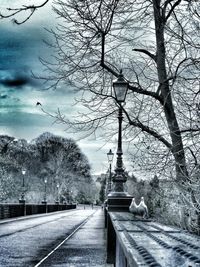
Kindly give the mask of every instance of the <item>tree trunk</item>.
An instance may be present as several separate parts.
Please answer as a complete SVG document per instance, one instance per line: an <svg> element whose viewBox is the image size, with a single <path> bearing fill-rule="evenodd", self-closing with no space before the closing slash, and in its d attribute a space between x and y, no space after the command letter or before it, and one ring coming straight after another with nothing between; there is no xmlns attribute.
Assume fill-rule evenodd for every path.
<svg viewBox="0 0 200 267"><path fill-rule="evenodd" d="M165 52L164 29L165 23L165 19L162 13L159 0L153 0L154 13L155 27L156 38L157 52L157 70L161 96L164 102L163 106L165 115L169 130L172 143L172 153L174 157L176 166L176 178L178 182L183 182L187 180L188 175L185 158L185 154L184 152L182 138L179 127L174 110L174 106L172 100L169 84L167 77L166 65L165 61L166 57Z"/></svg>
<svg viewBox="0 0 200 267"><path fill-rule="evenodd" d="M197 212L197 234L200 235L200 212Z"/></svg>
<svg viewBox="0 0 200 267"><path fill-rule="evenodd" d="M168 126L171 139L172 143L172 153L174 157L175 161L176 173L176 181L181 189L184 191L186 190L191 196L192 202L194 206L197 210L200 210L200 207L196 198L195 193L190 185L191 182L189 178L187 169L185 156L183 144L179 126L177 121L171 94L169 83L167 79L167 75L165 59L166 59L165 50L164 32L165 22L165 18L163 14L162 15L162 10L160 6L160 0L153 0L154 13L155 27L156 38L157 52L157 69L159 85L161 94L164 104L163 106L166 119ZM200 220L199 218L198 225L200 224Z"/></svg>

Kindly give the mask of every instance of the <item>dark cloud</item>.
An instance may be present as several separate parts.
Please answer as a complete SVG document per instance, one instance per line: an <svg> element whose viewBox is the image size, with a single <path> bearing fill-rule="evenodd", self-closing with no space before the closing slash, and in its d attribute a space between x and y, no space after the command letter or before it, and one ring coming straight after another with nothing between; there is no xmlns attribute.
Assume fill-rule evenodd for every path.
<svg viewBox="0 0 200 267"><path fill-rule="evenodd" d="M30 80L29 78L24 76L25 77L20 77L10 78L4 79L0 81L1 84L7 87L23 87L23 86L28 84L29 82L30 84Z"/></svg>
<svg viewBox="0 0 200 267"><path fill-rule="evenodd" d="M6 94L1 94L0 97L0 99L8 99L10 97Z"/></svg>
<svg viewBox="0 0 200 267"><path fill-rule="evenodd" d="M36 88L39 87L40 89L41 81L39 80L34 78L32 75L30 70L26 68L17 71L15 70L6 70L3 72L0 71L0 85L2 85L7 88L14 89L26 89L26 86L29 85L32 87Z"/></svg>

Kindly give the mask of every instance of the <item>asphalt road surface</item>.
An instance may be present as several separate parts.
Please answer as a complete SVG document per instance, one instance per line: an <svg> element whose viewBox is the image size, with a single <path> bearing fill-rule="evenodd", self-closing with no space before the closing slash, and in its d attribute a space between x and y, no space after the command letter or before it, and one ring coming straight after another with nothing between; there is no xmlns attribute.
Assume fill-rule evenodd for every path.
<svg viewBox="0 0 200 267"><path fill-rule="evenodd" d="M90 206L85 209L70 210L62 212L59 212L37 216L30 216L25 219L9 220L3 223L0 222L0 267L30 267L35 266L39 263L38 266L64 266L75 267L84 266L88 267L93 266L106 266L103 264L105 253L104 248L105 246L104 241L102 221L103 213L101 210L93 209ZM87 239L95 243L90 245L93 247L96 246L97 257L102 257L97 261L101 263L95 265L94 257L92 255L92 260L88 259L92 264L85 263L84 265L78 263L77 257L79 257L77 249L84 250L84 243ZM71 244L73 244L73 254L62 254L68 243L67 239L79 225L79 229L70 240ZM98 231L101 236L100 240L101 244L98 249L99 244L97 236ZM44 262L38 263L46 256L51 253ZM70 261L73 257L74 255L76 259L74 262ZM96 229L91 230L91 227ZM56 251L52 252L57 247ZM71 250L67 252L72 252L72 247ZM68 259L66 263L66 258Z"/></svg>

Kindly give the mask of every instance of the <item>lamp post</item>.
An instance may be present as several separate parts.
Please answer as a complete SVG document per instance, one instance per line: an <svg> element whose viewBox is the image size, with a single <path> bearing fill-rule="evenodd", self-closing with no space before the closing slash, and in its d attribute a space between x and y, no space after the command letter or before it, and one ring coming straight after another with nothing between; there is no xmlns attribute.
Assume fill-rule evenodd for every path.
<svg viewBox="0 0 200 267"><path fill-rule="evenodd" d="M59 204L59 185L58 182L56 186L57 190L57 195L56 204Z"/></svg>
<svg viewBox="0 0 200 267"><path fill-rule="evenodd" d="M69 204L69 190L68 188L66 192L67 194L67 204Z"/></svg>
<svg viewBox="0 0 200 267"><path fill-rule="evenodd" d="M119 107L118 119L119 127L118 132L118 136L117 159L115 173L113 177L113 189L108 195L107 202L107 206L105 210L105 225L107 228L107 263L113 263L113 259L115 252L113 248L113 240L114 232L109 213L111 211L128 211L132 200L132 197L126 192L124 192L124 183L126 182L127 178L124 171L122 154L123 156L122 145L122 127L123 113L122 104L125 100L128 88L128 83L123 76L122 72L121 70L117 80L113 82L113 87L115 95L116 100Z"/></svg>
<svg viewBox="0 0 200 267"><path fill-rule="evenodd" d="M116 100L119 106L118 119L119 126L118 133L118 140L117 157L117 161L116 165L115 174L113 178L113 191L108 195L113 196L129 196L128 193L124 192L124 183L126 182L127 178L124 171L122 154L123 156L122 145L122 128L123 114L122 105L125 101L126 96L128 88L128 83L129 82L125 81L121 70L120 73L118 77L118 79L113 82L113 87L115 95Z"/></svg>
<svg viewBox="0 0 200 267"><path fill-rule="evenodd" d="M109 194L112 190L112 180L111 182L112 178L111 171L112 163L114 155L114 154L111 149L110 149L108 153L107 154L108 161L109 165L109 176L107 188L107 194Z"/></svg>
<svg viewBox="0 0 200 267"><path fill-rule="evenodd" d="M42 202L43 204L47 204L47 178L45 178L44 181L44 200Z"/></svg>
<svg viewBox="0 0 200 267"><path fill-rule="evenodd" d="M72 195L73 191L69 189L68 188L66 192L67 198L66 196L67 200L67 204L70 204L72 201Z"/></svg>
<svg viewBox="0 0 200 267"><path fill-rule="evenodd" d="M22 190L21 197L19 201L19 203L21 203L25 204L25 177L24 177L26 173L26 169L22 169Z"/></svg>

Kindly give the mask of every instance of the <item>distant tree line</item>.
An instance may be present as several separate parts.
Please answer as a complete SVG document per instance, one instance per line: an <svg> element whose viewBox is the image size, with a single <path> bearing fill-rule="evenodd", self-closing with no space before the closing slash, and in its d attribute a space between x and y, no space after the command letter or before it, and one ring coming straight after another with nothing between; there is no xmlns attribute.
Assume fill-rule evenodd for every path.
<svg viewBox="0 0 200 267"><path fill-rule="evenodd" d="M44 133L29 143L24 139L20 139L18 140L13 137L7 136L0 136L0 201L12 201L17 202L22 191L22 183L23 177L22 170L26 170L24 175L25 197L28 202L40 202L44 198L45 188L45 180L47 181L46 185L47 201L53 202L59 197L59 201L70 201L89 202L87 203L93 202L93 197L95 194L95 185L92 179L90 171L90 165L87 158L82 152L74 140L65 138L48 133Z"/></svg>

